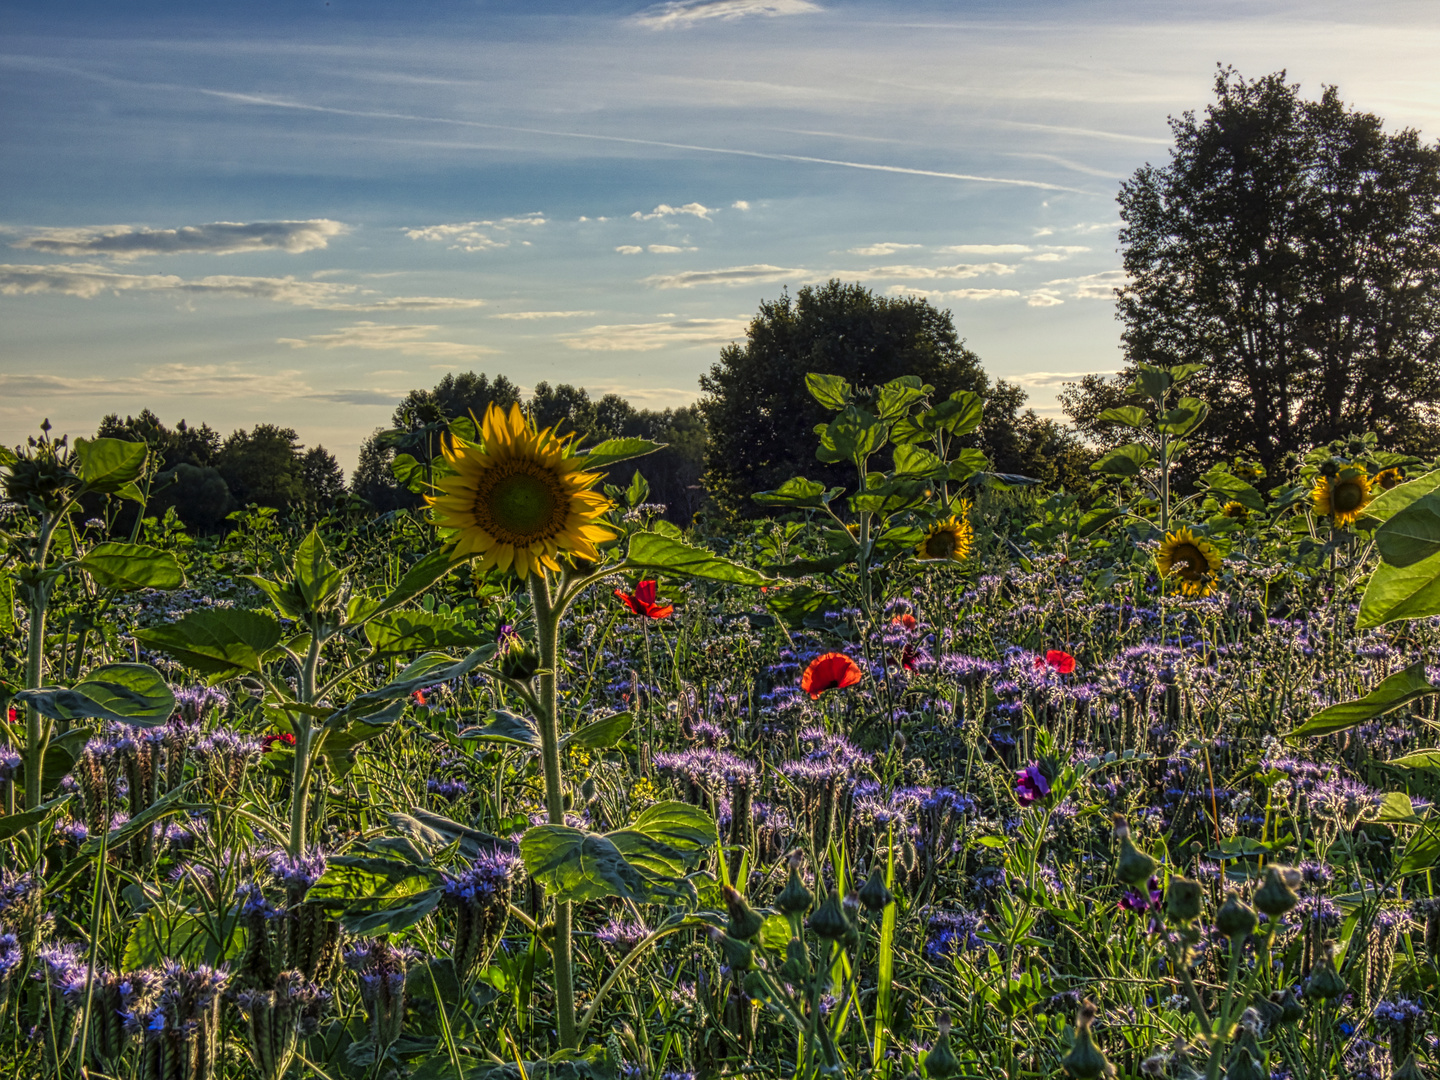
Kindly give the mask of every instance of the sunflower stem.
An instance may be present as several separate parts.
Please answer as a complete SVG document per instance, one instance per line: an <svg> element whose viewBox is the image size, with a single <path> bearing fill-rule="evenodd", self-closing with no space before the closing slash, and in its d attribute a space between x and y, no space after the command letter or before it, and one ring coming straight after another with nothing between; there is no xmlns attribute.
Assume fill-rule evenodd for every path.
<svg viewBox="0 0 1440 1080"><path fill-rule="evenodd" d="M548 574L537 567L529 578L530 590L540 662L538 681L538 722L545 779L546 801L549 823L562 826L565 821L564 793L560 754L557 681L557 649L560 608L553 603ZM556 909L555 930L552 946L556 980L556 1013L559 1039L563 1050L578 1047L571 953L571 903L559 902Z"/></svg>

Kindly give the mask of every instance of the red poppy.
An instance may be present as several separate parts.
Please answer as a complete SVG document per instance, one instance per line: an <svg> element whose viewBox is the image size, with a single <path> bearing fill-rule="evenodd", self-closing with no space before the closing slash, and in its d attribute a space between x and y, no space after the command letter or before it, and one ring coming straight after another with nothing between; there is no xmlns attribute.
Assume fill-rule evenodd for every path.
<svg viewBox="0 0 1440 1080"><path fill-rule="evenodd" d="M837 651L821 655L811 662L802 674L800 687L813 700L818 698L822 692L832 689L842 689L857 684L862 678L861 668L849 657Z"/></svg>
<svg viewBox="0 0 1440 1080"><path fill-rule="evenodd" d="M1062 650L1048 650L1042 662L1038 657L1036 667L1045 666L1060 674L1065 675L1073 673L1076 667L1076 660L1074 656Z"/></svg>
<svg viewBox="0 0 1440 1080"><path fill-rule="evenodd" d="M296 738L293 734L286 732L270 733L263 735L261 740L264 745L263 752L268 754L277 744L286 747L294 747L296 743Z"/></svg>
<svg viewBox="0 0 1440 1080"><path fill-rule="evenodd" d="M20 713L18 708L14 706L10 706L7 711L7 719L9 723L14 724L18 723L20 719Z"/></svg>
<svg viewBox="0 0 1440 1080"><path fill-rule="evenodd" d="M670 616L673 612L673 605L656 603L657 584L656 580L642 580L637 583L633 593L627 593L620 589L614 590L614 595L627 605L633 614L640 615L653 619L662 619Z"/></svg>
<svg viewBox="0 0 1440 1080"><path fill-rule="evenodd" d="M896 616L891 621L893 625L899 625L908 630L916 629L917 621L913 614L907 612Z"/></svg>

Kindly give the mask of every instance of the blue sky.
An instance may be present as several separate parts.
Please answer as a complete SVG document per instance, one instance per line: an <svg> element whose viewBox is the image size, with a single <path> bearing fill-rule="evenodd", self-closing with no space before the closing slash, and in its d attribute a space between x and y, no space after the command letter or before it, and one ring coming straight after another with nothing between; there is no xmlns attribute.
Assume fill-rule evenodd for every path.
<svg viewBox="0 0 1440 1080"><path fill-rule="evenodd" d="M1115 195L1123 177L1168 155L1167 115L1206 106L1218 61L1253 77L1285 67L1310 95L1335 82L1347 101L1433 139L1440 134L1440 6L1433 3L845 2L838 0L681 0L671 3L301 2L220 5L52 1L0 7L0 442L16 444L46 416L62 431L89 435L106 412L154 411L226 431L266 420L292 426L352 467L359 444L409 388L433 385L447 370L504 373L523 386L563 380L656 408L695 400L698 378L765 299L835 275L887 294L920 293L953 312L957 328L994 376L1021 381L1039 410L1052 412L1060 379L1119 364L1111 288L1120 280Z"/></svg>

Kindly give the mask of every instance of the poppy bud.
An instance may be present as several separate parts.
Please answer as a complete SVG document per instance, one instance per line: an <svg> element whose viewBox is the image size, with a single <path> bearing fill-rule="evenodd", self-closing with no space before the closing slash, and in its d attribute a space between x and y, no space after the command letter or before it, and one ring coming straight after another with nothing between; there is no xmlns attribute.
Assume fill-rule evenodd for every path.
<svg viewBox="0 0 1440 1080"><path fill-rule="evenodd" d="M903 732L896 730L893 735L891 741L893 750L898 754L903 755L907 745L907 739Z"/></svg>
<svg viewBox="0 0 1440 1080"><path fill-rule="evenodd" d="M1150 879L1159 867L1159 862L1151 856L1135 847L1131 840L1128 824L1117 814L1115 832L1121 846L1120 855L1116 865L1116 875L1119 880L1137 890L1147 886Z"/></svg>
<svg viewBox="0 0 1440 1080"><path fill-rule="evenodd" d="M729 918L728 932L731 937L742 941L754 937L760 930L764 923L764 917L753 910L742 895L732 887L726 885L722 891Z"/></svg>
<svg viewBox="0 0 1440 1080"><path fill-rule="evenodd" d="M597 799L598 792L593 777L587 777L581 786L581 798L583 804L588 805Z"/></svg>
<svg viewBox="0 0 1440 1080"><path fill-rule="evenodd" d="M796 860L792 859L786 886L776 898L775 907L785 915L803 914L810 909L814 899L813 895L801 880Z"/></svg>
<svg viewBox="0 0 1440 1080"><path fill-rule="evenodd" d="M1297 1022L1304 1016L1304 1007L1297 994L1296 987L1292 986L1282 993L1278 991L1272 993L1271 998L1279 1004L1281 1011L1277 1024L1284 1025Z"/></svg>
<svg viewBox="0 0 1440 1080"><path fill-rule="evenodd" d="M1082 1004L1075 1020L1075 1040L1070 1053L1062 1060L1062 1064L1069 1073L1080 1080L1091 1080L1096 1077L1113 1076L1114 1070L1104 1055L1094 1043L1090 1028L1097 1013L1095 1005L1086 999Z"/></svg>
<svg viewBox="0 0 1440 1080"><path fill-rule="evenodd" d="M932 1048L926 1056L924 1063L927 1076L941 1080L958 1075L963 1067L951 1049L949 1036L951 1025L948 1014L942 1014L938 1019L939 1034Z"/></svg>
<svg viewBox="0 0 1440 1080"><path fill-rule="evenodd" d="M839 940L847 936L850 930L850 925L843 911L838 894L833 891L809 919L807 926L819 937L829 940Z"/></svg>
<svg viewBox="0 0 1440 1080"><path fill-rule="evenodd" d="M808 983L810 976L810 958L802 940L796 936L787 944L786 959L780 970L781 978L797 987Z"/></svg>
<svg viewBox="0 0 1440 1080"><path fill-rule="evenodd" d="M1216 926L1221 933L1233 939L1241 938L1253 932L1258 922L1255 911L1242 901L1236 892L1232 891L1228 894L1226 902L1220 907L1216 917Z"/></svg>
<svg viewBox="0 0 1440 1080"><path fill-rule="evenodd" d="M752 970L746 974L742 984L745 993L750 999L758 1000L766 998L769 993L767 985L763 976L759 971Z"/></svg>
<svg viewBox="0 0 1440 1080"><path fill-rule="evenodd" d="M1175 923L1189 923L1200 916L1203 906L1203 897L1202 888L1198 881L1175 875L1169 879L1166 895L1165 913L1168 921Z"/></svg>
<svg viewBox="0 0 1440 1080"><path fill-rule="evenodd" d="M884 910L886 906L894 900L894 896L885 884L884 877L880 867L876 866L872 871L864 886L859 890L858 897L861 904L868 910L874 912L879 912Z"/></svg>
<svg viewBox="0 0 1440 1080"><path fill-rule="evenodd" d="M1282 1022L1284 1011L1280 1003L1281 995L1277 993L1267 997L1258 997L1253 1001L1251 1011L1255 1013L1263 1029L1268 1031L1273 1029Z"/></svg>
<svg viewBox="0 0 1440 1080"><path fill-rule="evenodd" d="M712 930L713 934L720 946L727 966L734 972L745 972L750 970L753 965L753 946L737 939L718 930Z"/></svg>
<svg viewBox="0 0 1440 1080"><path fill-rule="evenodd" d="M1262 886L1254 895L1254 906L1261 912L1272 918L1277 918L1292 909L1300 900L1293 888L1301 881L1301 874L1293 868L1270 865L1267 870L1266 878Z"/></svg>
<svg viewBox="0 0 1440 1080"><path fill-rule="evenodd" d="M1240 1046L1236 1050L1224 1075L1225 1080L1268 1080L1269 1073L1263 1069L1255 1059L1248 1047Z"/></svg>
<svg viewBox="0 0 1440 1080"><path fill-rule="evenodd" d="M1333 945L1327 943L1322 959L1317 963L1305 985L1304 991L1306 999L1326 1000L1339 997L1345 993L1348 988L1347 984L1335 968L1333 956Z"/></svg>

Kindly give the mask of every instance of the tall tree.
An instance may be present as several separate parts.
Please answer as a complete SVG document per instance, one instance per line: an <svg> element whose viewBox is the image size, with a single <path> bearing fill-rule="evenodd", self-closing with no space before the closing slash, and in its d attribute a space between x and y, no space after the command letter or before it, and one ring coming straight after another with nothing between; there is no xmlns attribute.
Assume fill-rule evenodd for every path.
<svg viewBox="0 0 1440 1080"><path fill-rule="evenodd" d="M978 359L958 338L949 312L939 311L923 298L878 296L863 286L832 281L821 287L802 287L793 299L786 292L777 300L763 302L742 343L725 346L717 363L699 380L704 395L698 404L709 429L706 481L709 492L723 511L743 515L758 512L748 498L756 491L773 489L796 474L853 488L853 472L816 461L813 427L831 417L806 391L806 372L836 374L859 386L875 386L904 375L919 375L942 398L960 389L987 394L991 387Z"/></svg>
<svg viewBox="0 0 1440 1080"><path fill-rule="evenodd" d="M239 428L225 439L217 459L217 468L239 504L256 504L285 510L302 501L306 494L302 473L302 446L294 429L259 423L249 432Z"/></svg>
<svg viewBox="0 0 1440 1080"><path fill-rule="evenodd" d="M1304 100L1282 71L1251 82L1223 67L1214 81L1216 98L1201 121L1191 111L1169 121L1175 141L1167 167L1142 167L1120 189L1122 253L1130 284L1117 291L1128 359L1156 364L1203 363L1206 369L1194 387L1216 412L1204 434L1216 451L1254 453L1269 467L1285 452L1369 428L1418 452L1440 447L1436 402L1440 402L1440 147L1424 145L1413 129L1387 135L1380 118L1345 107L1335 87L1327 86L1318 101Z"/></svg>

